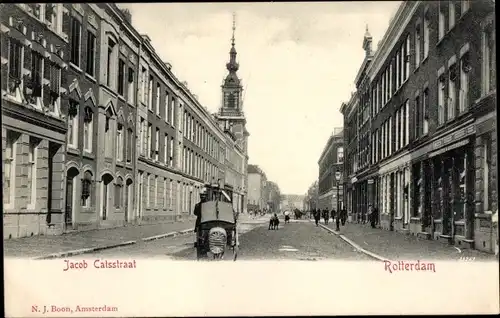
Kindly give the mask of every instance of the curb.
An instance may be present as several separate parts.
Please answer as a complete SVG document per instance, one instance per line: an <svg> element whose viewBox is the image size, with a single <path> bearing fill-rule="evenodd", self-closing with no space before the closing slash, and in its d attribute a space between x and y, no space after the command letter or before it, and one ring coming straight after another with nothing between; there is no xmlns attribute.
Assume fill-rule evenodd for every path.
<svg viewBox="0 0 500 318"><path fill-rule="evenodd" d="M44 256L39 257L35 257L34 260L46 260L79 255L92 253L98 251L109 249L136 244L139 241L146 242L169 237L174 237L178 235L186 234L194 231L194 227L186 230L170 232L165 234L156 235L151 237L143 238L141 240L135 240L118 243L102 246L98 246L89 248L85 248L76 250L72 250L64 252L55 253Z"/></svg>
<svg viewBox="0 0 500 318"><path fill-rule="evenodd" d="M78 255L91 253L97 251L114 248L124 246L132 245L137 243L137 241L125 241L127 242L123 242L115 244L103 246L99 246L90 248L86 248L57 253L49 254L50 255L35 258L35 260L42 260L59 258Z"/></svg>
<svg viewBox="0 0 500 318"><path fill-rule="evenodd" d="M157 235L149 237L144 238L140 239L145 242L160 239L170 237L175 237L178 233L176 230L175 232L171 232L164 234Z"/></svg>
<svg viewBox="0 0 500 318"><path fill-rule="evenodd" d="M352 246L357 250L375 259L383 262L388 261L392 262L392 261L386 258L369 251L363 248L339 232L333 230L325 226L326 225L319 224L322 228L338 236L343 240Z"/></svg>

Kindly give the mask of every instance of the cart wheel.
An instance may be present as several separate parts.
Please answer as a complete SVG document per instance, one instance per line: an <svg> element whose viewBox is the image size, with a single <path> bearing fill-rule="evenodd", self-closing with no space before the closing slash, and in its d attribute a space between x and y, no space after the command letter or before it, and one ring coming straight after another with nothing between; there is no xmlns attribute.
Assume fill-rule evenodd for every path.
<svg viewBox="0 0 500 318"><path fill-rule="evenodd" d="M233 248L233 261L236 261L237 259L239 249L238 245L235 245Z"/></svg>

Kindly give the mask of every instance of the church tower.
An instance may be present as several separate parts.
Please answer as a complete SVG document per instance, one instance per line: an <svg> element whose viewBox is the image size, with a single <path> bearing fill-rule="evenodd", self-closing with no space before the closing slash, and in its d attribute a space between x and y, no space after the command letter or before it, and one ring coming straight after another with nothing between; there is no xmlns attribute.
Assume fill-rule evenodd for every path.
<svg viewBox="0 0 500 318"><path fill-rule="evenodd" d="M233 22L232 31L231 48L229 53L230 57L229 61L226 65L228 73L221 86L222 92L222 100L221 105L217 114L217 119L224 129L227 132L231 134L246 155L248 150L247 143L249 134L246 128L246 119L243 110L243 89L241 81L238 77L237 72L239 68L239 65L236 60L237 53L235 46L235 29L236 25L235 16L233 13Z"/></svg>

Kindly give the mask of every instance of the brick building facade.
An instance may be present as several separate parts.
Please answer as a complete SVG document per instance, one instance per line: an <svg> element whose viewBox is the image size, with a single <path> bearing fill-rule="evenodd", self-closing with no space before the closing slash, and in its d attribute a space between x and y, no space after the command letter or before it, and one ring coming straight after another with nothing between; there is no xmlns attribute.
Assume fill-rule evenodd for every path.
<svg viewBox="0 0 500 318"><path fill-rule="evenodd" d="M342 128L337 128L329 139L318 161L319 170L318 185L318 208L321 209L336 210L344 205L344 200L343 181L344 171L343 167L344 163L344 133ZM340 174L340 181L336 181L336 173Z"/></svg>
<svg viewBox="0 0 500 318"><path fill-rule="evenodd" d="M161 220L176 220L190 216L201 188L205 183L218 181L232 194L236 211L246 212L246 164L248 160L246 123L240 99L236 105L231 95L222 100L219 115L229 106L238 116L220 118L209 113L187 86L173 74L171 65L158 57L148 36L139 34L133 26L131 14L113 4L7 4L1 6L2 66L2 132L4 203L4 233L6 238L102 227L120 226L132 222L153 222ZM237 67L233 36L229 76L232 92L242 92L241 82L235 83Z"/></svg>
<svg viewBox="0 0 500 318"><path fill-rule="evenodd" d="M1 13L1 72L2 114L3 202L4 238L56 233L60 232L63 227L65 162L66 148L65 142L67 129L64 111L68 106L68 85L66 75L67 64L66 59L67 34L63 32L63 9L61 5L20 4L16 5L1 4L0 9Z"/></svg>
<svg viewBox="0 0 500 318"><path fill-rule="evenodd" d="M368 174L361 168L353 172L353 183L362 184L366 179L367 187L361 186L362 195L380 211L380 226L384 229L397 231L491 252L498 234L490 216L497 210L496 149L495 107L496 99L495 49L494 36L494 2L486 1L419 1L402 3L371 61L365 75L369 83L370 95L369 99L371 136ZM354 202L358 209L366 204L359 199ZM358 134L358 157L364 148L360 143ZM345 121L349 120L347 106L343 110ZM358 115L365 108L360 104L357 109ZM365 94L358 88L357 95Z"/></svg>

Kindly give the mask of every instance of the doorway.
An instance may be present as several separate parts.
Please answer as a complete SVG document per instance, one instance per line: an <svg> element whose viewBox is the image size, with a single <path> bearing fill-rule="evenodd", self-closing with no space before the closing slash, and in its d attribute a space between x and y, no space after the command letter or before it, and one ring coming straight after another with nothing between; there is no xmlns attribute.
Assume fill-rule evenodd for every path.
<svg viewBox="0 0 500 318"><path fill-rule="evenodd" d="M133 183L132 179L127 179L126 184L125 198L124 217L126 223L130 222L129 221L130 209L132 206L132 200L133 194L132 189L133 191L132 183Z"/></svg>
<svg viewBox="0 0 500 318"><path fill-rule="evenodd" d="M109 214L109 188L113 179L113 178L110 174L106 174L102 176L102 180L101 184L102 184L101 211L101 219L106 221Z"/></svg>
<svg viewBox="0 0 500 318"><path fill-rule="evenodd" d="M64 218L65 229L72 229L74 221L74 213L76 205L76 183L75 185L76 178L79 174L78 168L72 167L67 171L66 182L66 194L65 192L66 202Z"/></svg>

